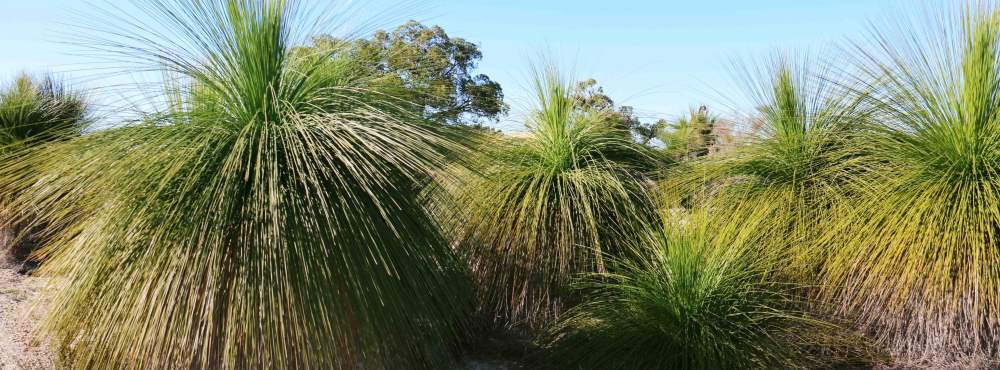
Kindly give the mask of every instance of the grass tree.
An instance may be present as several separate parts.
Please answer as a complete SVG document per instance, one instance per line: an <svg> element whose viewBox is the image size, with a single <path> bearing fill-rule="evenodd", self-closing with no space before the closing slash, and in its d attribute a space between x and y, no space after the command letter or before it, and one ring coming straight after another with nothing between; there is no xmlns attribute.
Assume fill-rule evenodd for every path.
<svg viewBox="0 0 1000 370"><path fill-rule="evenodd" d="M468 263L479 293L479 305L485 313L494 315L503 325L536 327L547 322L570 302L567 283L577 273L607 271L603 255L614 254L620 240L631 238L639 227L654 217L653 205L642 172L648 170L652 160L644 148L633 141L630 134L616 125L611 112L575 109L571 86L551 67L537 73L534 82L537 102L526 123L528 135L518 138L503 137L486 144L470 161L473 171L466 172L459 186L451 186L450 196L458 217L454 233L458 250Z"/></svg>
<svg viewBox="0 0 1000 370"><path fill-rule="evenodd" d="M138 122L37 149L30 155L8 156L16 164L0 168L0 181L19 190L13 205L32 205L63 225L43 251L43 272L55 276L52 306L45 325L73 368L410 368L447 366L447 346L455 318L464 311L468 284L446 241L417 196L453 146L443 133L409 113L405 103L370 88L369 76L333 54L290 52L330 26L321 12L293 0L137 0L133 3L147 14L125 23L136 26L100 35L98 48L133 61L147 61L176 78L168 94L169 107ZM34 187L17 169L28 164L43 166L51 181L45 187Z"/></svg>
<svg viewBox="0 0 1000 370"><path fill-rule="evenodd" d="M664 182L666 207L709 209L719 223L739 223L748 220L766 220L757 230L776 246L792 249L787 266L790 272L805 277L815 275L821 260L813 243L829 214L844 197L846 175L862 167L849 143L857 129L871 114L860 98L854 97L831 83L825 73L813 73L806 57L800 63L787 56L776 56L763 63L738 65L737 74L743 81L750 99L758 108L752 118L755 128L741 145L730 152L684 163L669 171Z"/></svg>
<svg viewBox="0 0 1000 370"><path fill-rule="evenodd" d="M628 242L637 257L619 260L617 272L592 275L583 279L578 287L591 292L585 302L571 309L551 328L545 343L559 367L583 369L665 369L804 368L820 363L806 351L809 346L824 342L835 343L816 334L832 332L835 326L812 318L806 313L799 287L782 281L778 274L783 256L757 244L760 238L752 223L716 224L703 218L692 218L681 224L666 224Z"/></svg>
<svg viewBox="0 0 1000 370"><path fill-rule="evenodd" d="M852 177L860 195L852 212L845 212L831 228L828 242L838 251L827 267L828 294L844 312L855 316L861 328L894 351L900 361L928 366L952 365L971 366L976 362L987 367L1000 349L1000 276L997 232L1000 228L1000 34L1000 13L993 2L980 2L954 9L934 9L924 16L908 17L904 13L887 26L874 28L872 42L857 44L859 83L883 113L862 143L872 159L872 169Z"/></svg>
<svg viewBox="0 0 1000 370"><path fill-rule="evenodd" d="M676 161L697 158L710 154L712 148L717 140L714 130L719 118L709 114L707 106L702 106L697 110L691 110L688 117L682 117L673 123L667 124L656 133L658 137L664 144L663 152Z"/></svg>
<svg viewBox="0 0 1000 370"><path fill-rule="evenodd" d="M41 141L48 141L80 135L90 121L88 107L82 95L71 90L54 77L33 78L27 75L21 75L16 78L15 82L0 92L0 145L7 150L13 150L12 146L23 145Z"/></svg>
<svg viewBox="0 0 1000 370"><path fill-rule="evenodd" d="M72 91L53 77L33 78L27 75L20 75L15 81L0 92L0 153L12 153L27 147L79 136L91 121L89 109L82 95ZM5 207L7 226L2 228L3 234L0 249L11 248L13 257L18 260L26 259L37 241L29 235L31 230L23 227L32 221L31 208L16 209Z"/></svg>

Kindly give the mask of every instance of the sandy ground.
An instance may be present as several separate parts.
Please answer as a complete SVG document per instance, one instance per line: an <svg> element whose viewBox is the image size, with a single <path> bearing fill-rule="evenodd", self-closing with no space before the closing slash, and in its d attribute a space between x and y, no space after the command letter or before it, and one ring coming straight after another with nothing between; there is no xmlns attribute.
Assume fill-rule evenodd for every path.
<svg viewBox="0 0 1000 370"><path fill-rule="evenodd" d="M55 359L44 342L34 334L44 306L39 293L44 283L42 278L26 276L18 274L19 265L6 261L6 257L0 254L0 370L49 370L55 368ZM478 356L483 358L464 358L462 369L477 370L505 370L522 368L516 362L503 360L501 354Z"/></svg>
<svg viewBox="0 0 1000 370"><path fill-rule="evenodd" d="M18 266L7 262L0 255L0 370L25 370L50 369L54 367L53 357L49 352L46 346L33 335L40 315L39 291L43 282L38 278L23 276L17 273Z"/></svg>

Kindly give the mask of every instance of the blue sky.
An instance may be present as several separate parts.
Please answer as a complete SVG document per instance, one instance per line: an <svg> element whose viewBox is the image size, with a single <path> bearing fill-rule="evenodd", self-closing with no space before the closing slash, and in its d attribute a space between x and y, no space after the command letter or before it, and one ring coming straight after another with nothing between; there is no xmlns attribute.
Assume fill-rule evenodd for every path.
<svg viewBox="0 0 1000 370"><path fill-rule="evenodd" d="M816 50L861 34L869 21L905 3L886 0L661 0L431 0L423 1L355 0L359 19L372 20L381 28L391 27L411 18L430 24L441 25L451 36L462 37L481 45L484 55L480 70L501 82L516 113L527 107L526 83L531 59L548 54L579 79L595 77L619 103L633 105L643 117L677 117L693 105L710 104L723 111L742 108L728 99L738 100L739 90L731 81L727 66L732 58L761 55L778 50L796 51ZM92 72L80 68L80 58L70 54L72 47L59 43L68 23L78 22L76 15L88 8L85 2L74 0L40 0L22 1L2 0L0 28L0 78L8 79L20 71L60 73L81 86L96 83L85 77ZM516 115L499 125L503 129L517 129Z"/></svg>

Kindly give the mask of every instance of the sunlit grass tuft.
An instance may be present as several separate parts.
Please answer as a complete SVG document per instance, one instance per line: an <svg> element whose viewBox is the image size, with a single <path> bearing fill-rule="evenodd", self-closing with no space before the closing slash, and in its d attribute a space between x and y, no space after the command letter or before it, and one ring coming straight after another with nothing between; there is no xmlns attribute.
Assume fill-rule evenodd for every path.
<svg viewBox="0 0 1000 370"><path fill-rule="evenodd" d="M536 72L535 83L537 105L528 117L526 136L517 138L502 137L485 144L470 160L473 170L463 174L458 185L448 188L454 211L451 221L458 251L467 261L479 293L481 309L503 325L537 327L547 322L574 300L567 288L569 279L578 273L607 271L602 255L614 255L621 241L634 237L636 231L656 216L644 175L654 163L647 149L634 142L628 132L614 126L611 113L582 111L574 107L569 83L552 67Z"/></svg>
<svg viewBox="0 0 1000 370"><path fill-rule="evenodd" d="M459 149L442 132L401 108L405 103L370 88L369 77L340 55L292 52L323 20L301 2L289 0L138 0L134 2L157 26L102 34L100 47L119 57L135 56L174 77L165 93L170 106L135 123L100 131L3 158L13 163L0 168L0 184L16 190L13 206L34 207L63 228L50 229L54 240L41 251L44 274L54 277L54 297L45 325L69 366L83 368L439 368L449 366L448 346L457 319L467 308L468 279L418 196L450 151ZM25 166L39 166L46 176L44 187L21 175Z"/></svg>
<svg viewBox="0 0 1000 370"><path fill-rule="evenodd" d="M24 74L17 77L15 81L0 92L0 154L9 155L35 146L79 136L92 122L92 116L89 105L83 95L70 89L57 79L50 76L35 78ZM40 230L26 226L32 223L40 223L32 207L11 207L5 205L2 210L4 227L0 227L0 255L4 255L9 247L15 260L27 259L41 239L32 232ZM22 176L38 176L36 168L23 168ZM3 198L9 198L12 194L5 190Z"/></svg>
<svg viewBox="0 0 1000 370"><path fill-rule="evenodd" d="M69 89L60 81L52 77L33 78L27 75L20 75L13 83L0 92L0 145L10 150L10 146L29 144L40 141L46 141L79 135L91 121L88 105L82 95Z"/></svg>
<svg viewBox="0 0 1000 370"><path fill-rule="evenodd" d="M905 12L894 15L892 24L875 28L869 42L856 45L859 87L870 93L872 103L884 112L861 144L861 150L870 154L872 167L852 179L859 196L850 211L840 215L828 230L827 245L836 252L826 269L827 297L838 304L842 312L855 316L859 326L892 350L901 362L935 366L978 359L994 359L1000 347L1000 269L1000 252L997 235L1000 225L1000 54L1000 14L994 2L976 2L953 8L926 7L929 11L915 17Z"/></svg>
<svg viewBox="0 0 1000 370"><path fill-rule="evenodd" d="M593 369L726 369L749 368L806 368L819 364L805 349L820 342L823 335L837 336L836 327L810 317L805 311L799 286L782 282L778 274L784 256L771 253L770 249L756 244L760 239L750 230L754 225L710 227L701 219L690 219L682 225L666 224L631 242L636 257L617 260L618 269L614 272L590 275L579 287L588 292L587 300L561 317L558 324L551 328L547 343L555 362L566 368Z"/></svg>
<svg viewBox="0 0 1000 370"><path fill-rule="evenodd" d="M777 56L760 62L737 65L736 73L743 81L749 97L758 110L750 116L754 129L737 148L728 152L685 163L668 171L663 182L664 206L673 209L707 210L716 223L741 223L749 220L764 221L756 232L762 234L762 247L788 249L786 272L812 285L826 253L816 248L816 237L833 215L833 210L848 196L845 185L850 174L863 170L863 163L851 142L857 135L856 131L873 113L859 99L833 83L829 71L814 71L811 59Z"/></svg>

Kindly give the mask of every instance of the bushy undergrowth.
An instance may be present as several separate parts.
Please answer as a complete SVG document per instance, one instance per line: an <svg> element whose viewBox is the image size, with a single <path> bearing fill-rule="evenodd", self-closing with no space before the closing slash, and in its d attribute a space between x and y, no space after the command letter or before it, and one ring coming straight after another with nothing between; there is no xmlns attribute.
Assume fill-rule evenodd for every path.
<svg viewBox="0 0 1000 370"><path fill-rule="evenodd" d="M684 225L669 224L651 231L633 245L635 257L619 260L614 273L592 275L581 287L588 290L588 300L570 311L551 330L550 345L554 359L567 368L603 369L724 369L747 368L805 368L815 364L804 349L824 333L836 330L835 326L813 319L805 312L800 287L782 281L777 273L784 261L744 231L743 237L725 238L699 221L690 220Z"/></svg>

